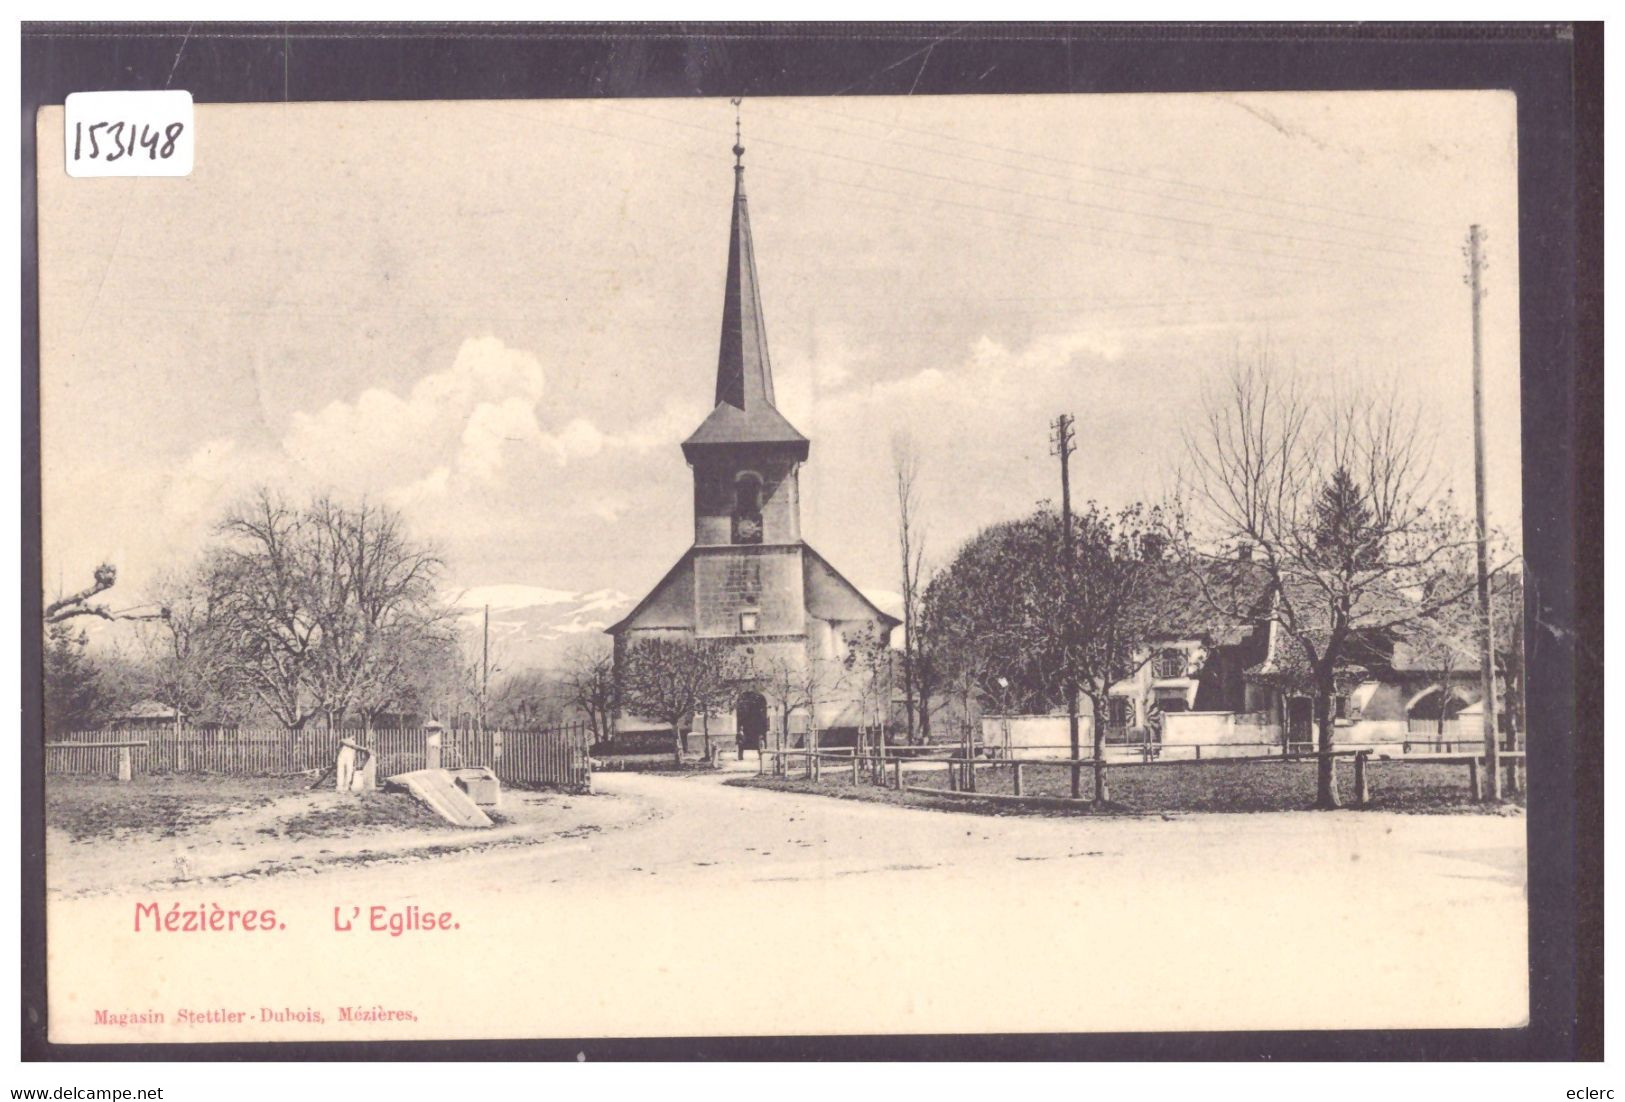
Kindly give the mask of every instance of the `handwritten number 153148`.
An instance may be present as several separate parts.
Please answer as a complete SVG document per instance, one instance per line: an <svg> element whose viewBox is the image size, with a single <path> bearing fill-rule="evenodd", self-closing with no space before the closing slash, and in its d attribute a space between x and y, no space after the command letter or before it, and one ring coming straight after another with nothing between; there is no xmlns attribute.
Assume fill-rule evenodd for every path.
<svg viewBox="0 0 1625 1102"><path fill-rule="evenodd" d="M75 126L73 160L102 158L105 162L114 162L125 156L135 157L139 149L147 151L148 160L167 159L175 154L176 144L184 131L185 123L174 122L156 131L149 125L120 122L110 123L102 122L86 125L79 121Z"/></svg>

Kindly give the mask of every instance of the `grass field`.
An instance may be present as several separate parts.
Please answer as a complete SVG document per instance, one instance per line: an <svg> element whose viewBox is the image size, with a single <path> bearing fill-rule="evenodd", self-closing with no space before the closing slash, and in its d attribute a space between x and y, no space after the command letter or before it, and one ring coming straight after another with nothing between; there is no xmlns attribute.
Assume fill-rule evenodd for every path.
<svg viewBox="0 0 1625 1102"><path fill-rule="evenodd" d="M163 884L312 874L321 869L397 861L416 861L462 851L533 844L583 836L618 809L590 798L506 788L500 809L490 812L493 830L463 830L445 822L407 793L387 791L353 795L337 793L330 781L312 790L309 778L178 776L143 776L130 783L87 777L50 777L46 787L46 878L51 892L67 895L123 890Z"/></svg>
<svg viewBox="0 0 1625 1102"><path fill-rule="evenodd" d="M1314 804L1316 786L1314 761L1291 761L1155 766L1118 766L1107 769L1107 789L1114 810L1125 812L1261 812L1311 809ZM1467 765L1373 760L1367 768L1372 810L1448 813L1471 813L1495 809L1471 801ZM852 786L849 770L827 768L817 785L798 778L744 778L736 783L890 802L924 801L965 806L964 810L1014 812L1021 807L1002 800L971 801L957 796L934 801L928 796L895 793L866 783ZM1070 771L1064 764L1023 762L1023 796L1070 797ZM1012 769L1007 765L984 764L977 767L976 793L1010 796ZM948 788L947 766L904 770L904 785L935 789ZM1338 763L1339 792L1346 806L1353 804L1354 770L1351 762ZM1082 771L1082 798L1093 799L1092 774L1087 766ZM1071 810L1037 806L1029 809L1041 813L1076 813ZM1510 802L1522 805L1522 794Z"/></svg>
<svg viewBox="0 0 1625 1102"><path fill-rule="evenodd" d="M268 806L281 797L299 794L308 788L309 778L249 778L202 776L158 776L125 785L105 778L53 777L46 782L46 825L65 831L73 841L133 836L170 838L229 814Z"/></svg>

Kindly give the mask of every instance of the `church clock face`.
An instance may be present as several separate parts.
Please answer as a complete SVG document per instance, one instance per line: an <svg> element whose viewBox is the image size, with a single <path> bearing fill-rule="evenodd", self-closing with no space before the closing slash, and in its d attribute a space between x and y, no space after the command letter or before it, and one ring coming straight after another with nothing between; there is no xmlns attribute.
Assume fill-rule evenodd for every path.
<svg viewBox="0 0 1625 1102"><path fill-rule="evenodd" d="M735 518L735 543L760 543L762 536L762 523L759 517L743 516Z"/></svg>

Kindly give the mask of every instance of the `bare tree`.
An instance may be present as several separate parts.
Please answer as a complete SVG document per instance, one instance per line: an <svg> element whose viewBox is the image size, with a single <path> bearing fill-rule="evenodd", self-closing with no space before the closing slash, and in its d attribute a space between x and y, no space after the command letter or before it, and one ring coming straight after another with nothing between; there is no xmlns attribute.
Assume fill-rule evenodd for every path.
<svg viewBox="0 0 1625 1102"><path fill-rule="evenodd" d="M1440 606L1426 616L1399 629L1399 635L1427 668L1436 674L1434 685L1441 703L1435 738L1442 739L1448 701L1456 672L1477 672L1483 620L1475 600L1467 598ZM1493 550L1494 559L1509 563L1496 569L1489 578L1494 634L1492 654L1498 686L1497 698L1504 705L1513 746L1521 726L1521 701L1523 665L1523 575L1511 564L1516 558L1504 539L1498 539ZM1436 578L1429 582L1427 588L1459 593L1465 580L1474 577L1476 566L1473 555L1467 548L1445 557Z"/></svg>
<svg viewBox="0 0 1625 1102"><path fill-rule="evenodd" d="M172 575L159 580L156 590L164 615L140 633L153 686L152 697L173 709L177 726L206 715L219 719L239 719L251 694L236 678L236 668L225 640L225 628L210 595L207 579L198 573Z"/></svg>
<svg viewBox="0 0 1625 1102"><path fill-rule="evenodd" d="M566 699L570 705L586 716L595 742L609 740L614 703L614 675L612 654L607 647L593 644L580 644L570 650L566 658L562 681Z"/></svg>
<svg viewBox="0 0 1625 1102"><path fill-rule="evenodd" d="M893 684L892 650L886 637L871 624L844 633L845 653L842 663L845 673L845 682L856 695L863 717L862 727L871 734L877 754L883 758L886 750L888 721Z"/></svg>
<svg viewBox="0 0 1625 1102"><path fill-rule="evenodd" d="M920 618L925 544L925 532L918 516L920 509L918 449L909 436L898 434L892 442L893 473L898 515L898 544L900 556L904 633L903 659L901 663L908 743L928 740L930 729L929 683L924 656L927 641Z"/></svg>
<svg viewBox="0 0 1625 1102"><path fill-rule="evenodd" d="M115 611L102 604L92 603L93 598L113 587L117 580L117 568L109 563L102 563L95 568L91 585L73 594L55 599L44 608L44 622L48 625L60 623L80 616L94 616L107 620L159 620L164 616L163 610L137 609Z"/></svg>
<svg viewBox="0 0 1625 1102"><path fill-rule="evenodd" d="M813 645L809 644L804 655L778 654L769 658L758 667L755 683L777 716L778 745L782 748L788 747L790 735L789 722L792 714L800 710L808 717L807 749L815 749L817 736L817 710L827 699L836 679L825 661L818 656Z"/></svg>
<svg viewBox="0 0 1625 1102"><path fill-rule="evenodd" d="M1267 576L1272 597L1264 615L1300 649L1312 679L1319 752L1317 807L1339 806L1334 776L1332 703L1337 673L1353 639L1403 628L1463 598L1474 589L1472 578L1426 590L1447 555L1471 543L1472 534L1452 507L1451 497L1430 469L1430 447L1418 415L1395 396L1372 392L1313 401L1295 381L1278 375L1264 362L1237 366L1223 387L1209 394L1204 422L1187 436L1189 518L1180 543L1208 602L1222 614L1244 620L1259 613L1236 603L1236 589L1211 584L1207 563L1244 551Z"/></svg>
<svg viewBox="0 0 1625 1102"><path fill-rule="evenodd" d="M1405 628L1404 639L1420 664L1433 675L1438 711L1435 728L1435 750L1442 745L1446 723L1450 717L1450 704L1455 686L1455 672L1462 670L1477 670L1475 652L1481 623L1476 605L1467 599L1436 608L1431 615L1419 619ZM1447 576L1442 581L1446 584L1454 584Z"/></svg>
<svg viewBox="0 0 1625 1102"><path fill-rule="evenodd" d="M232 672L282 723L297 729L319 715L336 727L353 711L373 711L400 691L402 674L423 642L446 634L449 611L434 598L441 562L431 549L410 540L397 513L368 503L348 508L322 496L298 510L264 489L244 505L230 512L219 528L226 541L205 564L208 598Z"/></svg>
<svg viewBox="0 0 1625 1102"><path fill-rule="evenodd" d="M567 674L556 675L542 669L523 669L505 673L492 689L489 708L497 726L524 730L556 726L563 723L572 709L577 708ZM594 742L601 738L602 724L594 723L592 728Z"/></svg>
<svg viewBox="0 0 1625 1102"><path fill-rule="evenodd" d="M664 723L671 732L674 760L680 764L683 758L683 728L726 685L739 682L746 672L730 646L709 640L658 636L632 642L624 652L619 688L625 706L631 713Z"/></svg>

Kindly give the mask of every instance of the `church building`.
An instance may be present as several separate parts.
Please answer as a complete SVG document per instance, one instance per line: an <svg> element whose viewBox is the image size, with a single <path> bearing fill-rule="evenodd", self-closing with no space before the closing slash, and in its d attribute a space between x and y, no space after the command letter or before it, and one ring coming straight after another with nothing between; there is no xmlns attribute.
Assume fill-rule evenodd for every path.
<svg viewBox="0 0 1625 1102"><path fill-rule="evenodd" d="M849 741L862 721L861 703L850 680L837 677L850 642L866 637L888 642L898 620L879 609L801 537L799 471L809 457L810 443L777 409L744 185L743 147L735 141L735 181L714 409L681 446L693 474L694 544L627 616L611 627L617 672L638 640L659 636L717 640L734 647L745 671L730 715L708 717L711 734L736 734L742 747L758 747L771 722L762 680L786 664L830 672L811 718L803 707L790 716L791 744L803 742L809 718L816 719L822 745ZM617 730L627 731L657 726L622 714Z"/></svg>

